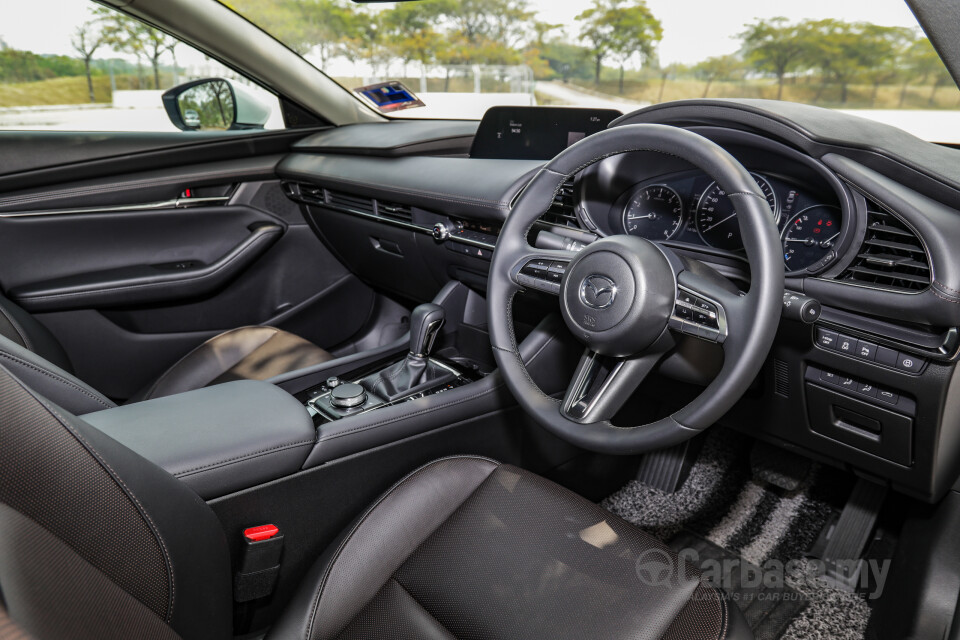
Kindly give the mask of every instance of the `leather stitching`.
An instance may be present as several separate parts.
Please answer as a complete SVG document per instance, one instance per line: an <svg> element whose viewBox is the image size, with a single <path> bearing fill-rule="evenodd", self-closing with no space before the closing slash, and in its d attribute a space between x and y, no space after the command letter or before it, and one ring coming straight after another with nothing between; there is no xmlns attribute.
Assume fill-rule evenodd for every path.
<svg viewBox="0 0 960 640"><path fill-rule="evenodd" d="M333 568L343 551L356 533L378 506L394 493L398 488L411 479L435 465L452 460L481 460L494 464L494 470L500 466L500 462L481 456L464 456L450 456L436 460L417 469L405 476L384 493L375 503L368 508L340 544L324 571L319 588L311 607L311 613L304 640L311 640L313 633L313 629L320 601L328 580ZM484 483L482 481L478 487Z"/></svg>
<svg viewBox="0 0 960 640"><path fill-rule="evenodd" d="M306 445L311 445L315 443L315 439L309 439L270 448L221 460L201 466L174 473L173 475L179 478L188 475L224 466L249 460L266 455Z"/></svg>
<svg viewBox="0 0 960 640"><path fill-rule="evenodd" d="M3 351L0 351L0 357L6 358L22 366L32 369L53 379L62 384L83 394L97 402L106 408L113 408L116 406L103 398L59 375L53 372Z"/></svg>
<svg viewBox="0 0 960 640"><path fill-rule="evenodd" d="M147 524L161 548L168 574L168 582L170 595L165 622L169 623L172 618L175 599L175 583L171 557L164 540L154 522L138 499L120 477L92 445L77 431L70 424L55 408L51 406L41 397L35 394L17 380L19 385L57 419L64 428L79 441L90 454L107 472L114 481L131 501Z"/></svg>
<svg viewBox="0 0 960 640"><path fill-rule="evenodd" d="M116 287L52 294L28 296L21 296L20 300L31 302L35 301L77 296L95 296L99 294L114 292L123 292L160 286L178 286L187 283L201 282L216 275L239 259L247 255L248 251L256 245L271 238L273 234L261 236L255 239L247 247L247 251L241 251L210 272L191 277L166 280L158 282L130 285Z"/></svg>
<svg viewBox="0 0 960 640"><path fill-rule="evenodd" d="M0 303L0 312L18 334L24 347L32 352L36 352L26 333L21 326L9 312Z"/></svg>

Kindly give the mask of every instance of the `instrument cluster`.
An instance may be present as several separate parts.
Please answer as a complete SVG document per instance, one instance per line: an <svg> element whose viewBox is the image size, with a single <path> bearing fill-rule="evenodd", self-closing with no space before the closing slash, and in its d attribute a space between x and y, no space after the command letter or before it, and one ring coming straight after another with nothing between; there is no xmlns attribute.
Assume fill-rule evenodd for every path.
<svg viewBox="0 0 960 640"><path fill-rule="evenodd" d="M653 241L667 241L706 246L730 252L742 252L743 248L737 213L722 187L703 173L688 171L645 181L634 185L620 195L611 208L607 224L589 225L612 234L623 233L640 236ZM788 272L810 269L821 264L828 264L836 255L835 249L843 227L842 211L837 200L779 177L758 172L750 172L770 206L770 213L780 232L785 265Z"/></svg>

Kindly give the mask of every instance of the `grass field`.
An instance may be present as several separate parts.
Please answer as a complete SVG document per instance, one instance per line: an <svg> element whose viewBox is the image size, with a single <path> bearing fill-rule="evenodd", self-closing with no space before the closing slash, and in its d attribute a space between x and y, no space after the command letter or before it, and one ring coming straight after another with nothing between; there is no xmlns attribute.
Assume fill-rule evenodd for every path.
<svg viewBox="0 0 960 640"><path fill-rule="evenodd" d="M836 108L863 109L960 109L960 93L952 86L941 86L934 94L932 86L908 86L901 106L900 102L902 86L883 85L878 88L874 99L874 88L869 85L849 85L847 103L841 103L841 89L839 85L829 84L822 87L818 81L812 79L808 81L787 82L784 87L783 100ZM576 84L587 89L625 98L639 102L655 102L704 97L706 82L695 80L668 80L663 87L662 99L660 95L661 83L658 78L647 81L626 80L624 93L620 95L617 80L602 80L599 85L581 81ZM741 82L713 82L706 97L717 98L757 98L776 99L777 87L775 81L752 80ZM930 100L931 93L934 97L932 104Z"/></svg>
<svg viewBox="0 0 960 640"><path fill-rule="evenodd" d="M87 84L85 76L77 77L61 77L42 81L26 83L0 84L0 107L14 107L25 106L90 104ZM93 76L94 92L97 103L111 103L112 97L109 75ZM153 88L153 78L151 74L139 84L135 75L116 75L115 79L117 90L145 88ZM161 88L172 86L172 74L161 74Z"/></svg>

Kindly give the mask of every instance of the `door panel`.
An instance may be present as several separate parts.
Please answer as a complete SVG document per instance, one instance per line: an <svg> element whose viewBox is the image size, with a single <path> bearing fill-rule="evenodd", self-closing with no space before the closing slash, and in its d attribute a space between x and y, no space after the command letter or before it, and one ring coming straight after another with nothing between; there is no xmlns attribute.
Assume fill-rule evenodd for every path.
<svg viewBox="0 0 960 640"><path fill-rule="evenodd" d="M284 196L272 172L277 156L271 155L242 161L188 165L148 173L114 174L80 184L66 179L48 190L32 189L28 200L15 201L11 193L0 193L0 203L17 205L0 210L0 287L15 300L25 292L86 276L85 294L33 305L36 317L62 341L79 377L107 395L119 399L130 397L191 349L224 330L252 324L273 324L328 348L346 341L363 328L373 311L377 295L355 277L318 241L297 207ZM174 283L146 296L133 287L121 296L112 291L123 274L156 275L158 264L175 271L169 279L178 280L177 268L203 271L258 234L269 236L270 241L231 266L225 278L219 269L212 286L195 287ZM227 205L135 210L137 204L226 180L230 195ZM103 205L112 207L108 212L10 216L11 212L60 210Z"/></svg>

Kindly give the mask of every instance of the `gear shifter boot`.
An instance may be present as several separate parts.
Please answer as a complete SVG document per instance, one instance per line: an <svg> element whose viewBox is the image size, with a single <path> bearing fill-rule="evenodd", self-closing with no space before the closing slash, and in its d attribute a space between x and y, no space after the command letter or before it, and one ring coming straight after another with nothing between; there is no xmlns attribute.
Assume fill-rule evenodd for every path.
<svg viewBox="0 0 960 640"><path fill-rule="evenodd" d="M394 400L425 384L438 381L445 376L451 376L449 372L426 359L408 354L404 360L380 372L366 377L359 384L375 395L390 401Z"/></svg>

